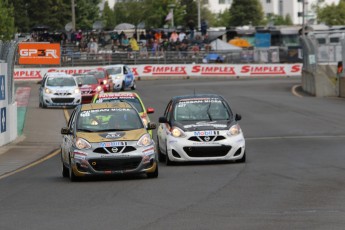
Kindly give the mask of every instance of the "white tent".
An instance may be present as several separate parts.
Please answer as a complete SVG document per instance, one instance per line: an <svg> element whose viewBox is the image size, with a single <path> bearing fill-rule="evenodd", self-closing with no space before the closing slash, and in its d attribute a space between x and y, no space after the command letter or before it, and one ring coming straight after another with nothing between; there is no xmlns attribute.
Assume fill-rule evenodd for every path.
<svg viewBox="0 0 345 230"><path fill-rule="evenodd" d="M240 51L243 49L240 47L238 47L223 41L219 39L215 39L217 40L212 41L210 44L212 48L212 50L229 51L229 50L234 51Z"/></svg>

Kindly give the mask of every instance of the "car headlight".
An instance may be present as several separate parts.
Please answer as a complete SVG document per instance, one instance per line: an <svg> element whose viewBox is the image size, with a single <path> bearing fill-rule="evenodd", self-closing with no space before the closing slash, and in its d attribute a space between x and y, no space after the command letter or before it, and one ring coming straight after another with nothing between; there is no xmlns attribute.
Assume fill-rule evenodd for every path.
<svg viewBox="0 0 345 230"><path fill-rule="evenodd" d="M78 88L77 87L74 91L75 94L77 94L81 93L80 89Z"/></svg>
<svg viewBox="0 0 345 230"><path fill-rule="evenodd" d="M44 92L47 94L52 94L53 93L51 89L47 88L45 88Z"/></svg>
<svg viewBox="0 0 345 230"><path fill-rule="evenodd" d="M175 137L184 137L186 136L184 132L179 128L177 127L173 127L171 130L171 135Z"/></svg>
<svg viewBox="0 0 345 230"><path fill-rule="evenodd" d="M227 133L228 136L233 136L237 135L241 133L241 129L239 125L238 124L234 124L236 125L231 126Z"/></svg>
<svg viewBox="0 0 345 230"><path fill-rule="evenodd" d="M101 86L97 86L96 88L96 92L98 92L102 91L102 87Z"/></svg>
<svg viewBox="0 0 345 230"><path fill-rule="evenodd" d="M151 144L152 142L152 140L149 134L147 133L145 134L138 140L137 145L140 146L147 146Z"/></svg>
<svg viewBox="0 0 345 230"><path fill-rule="evenodd" d="M121 77L122 76L118 75L114 78L116 79L120 79Z"/></svg>
<svg viewBox="0 0 345 230"><path fill-rule="evenodd" d="M103 80L103 84L105 85L109 83L108 82L107 80Z"/></svg>
<svg viewBox="0 0 345 230"><path fill-rule="evenodd" d="M91 144L87 141L85 139L77 137L79 138L76 139L75 146L79 149L87 149L91 148Z"/></svg>

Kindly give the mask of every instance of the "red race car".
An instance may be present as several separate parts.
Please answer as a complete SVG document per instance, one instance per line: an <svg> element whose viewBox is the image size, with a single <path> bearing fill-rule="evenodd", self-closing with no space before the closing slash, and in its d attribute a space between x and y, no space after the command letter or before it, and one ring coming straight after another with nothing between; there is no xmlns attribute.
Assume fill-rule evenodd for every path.
<svg viewBox="0 0 345 230"><path fill-rule="evenodd" d="M112 80L109 76L106 70L107 69L101 68L99 68L92 70L86 73L88 74L91 74L95 76L98 80L100 84L103 83L103 91L106 92L112 92L113 90L113 84Z"/></svg>
<svg viewBox="0 0 345 230"><path fill-rule="evenodd" d="M88 73L84 74L80 74L72 76L76 79L76 80L81 91L82 101L81 103L83 104L87 103L91 103L92 99L93 98L95 94L97 94L101 92L104 92L103 83L99 83L98 79L93 75Z"/></svg>

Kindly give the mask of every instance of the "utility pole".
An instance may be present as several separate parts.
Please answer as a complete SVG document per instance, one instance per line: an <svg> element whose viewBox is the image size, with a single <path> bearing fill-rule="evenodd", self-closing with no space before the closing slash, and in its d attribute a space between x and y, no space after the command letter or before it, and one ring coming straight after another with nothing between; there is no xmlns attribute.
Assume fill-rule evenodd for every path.
<svg viewBox="0 0 345 230"><path fill-rule="evenodd" d="M302 36L305 36L305 0L302 0Z"/></svg>
<svg viewBox="0 0 345 230"><path fill-rule="evenodd" d="M201 9L199 8L201 8L200 4L200 0L198 0L198 30L200 30L201 26Z"/></svg>
<svg viewBox="0 0 345 230"><path fill-rule="evenodd" d="M74 0L71 0L72 17L72 29L74 33L76 29L75 11L75 4Z"/></svg>

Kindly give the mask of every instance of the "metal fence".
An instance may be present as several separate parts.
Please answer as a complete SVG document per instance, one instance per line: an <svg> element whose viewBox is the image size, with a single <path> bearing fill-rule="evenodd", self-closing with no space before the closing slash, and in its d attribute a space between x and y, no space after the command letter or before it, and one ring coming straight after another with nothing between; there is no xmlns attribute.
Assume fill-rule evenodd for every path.
<svg viewBox="0 0 345 230"><path fill-rule="evenodd" d="M14 91L14 78L13 76L14 72L14 68L16 57L18 47L18 43L13 41L9 42L6 42L0 41L0 62L8 63L7 64L7 73L8 79L7 77L8 85L7 83L8 100L8 104L12 104L15 102Z"/></svg>

